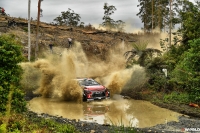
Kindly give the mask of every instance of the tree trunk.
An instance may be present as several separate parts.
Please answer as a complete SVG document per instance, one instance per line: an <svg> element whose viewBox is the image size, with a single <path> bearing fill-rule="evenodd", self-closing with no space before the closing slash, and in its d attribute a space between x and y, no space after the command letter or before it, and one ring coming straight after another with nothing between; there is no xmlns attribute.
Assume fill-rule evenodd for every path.
<svg viewBox="0 0 200 133"><path fill-rule="evenodd" d="M31 51L31 47L30 34L30 10L31 0L29 0L28 5L28 61L30 62Z"/></svg>
<svg viewBox="0 0 200 133"><path fill-rule="evenodd" d="M40 18L40 10L41 0L38 0L38 12L37 21L37 25L36 38L35 52L35 61L37 58L39 50L38 46L39 36L39 32L38 34L39 30Z"/></svg>

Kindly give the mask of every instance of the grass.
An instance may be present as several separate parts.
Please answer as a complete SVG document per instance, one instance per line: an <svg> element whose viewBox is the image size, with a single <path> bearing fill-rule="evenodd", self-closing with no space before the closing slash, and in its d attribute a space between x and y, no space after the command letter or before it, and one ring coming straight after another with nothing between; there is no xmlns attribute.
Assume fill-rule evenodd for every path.
<svg viewBox="0 0 200 133"><path fill-rule="evenodd" d="M115 123L109 118L110 121L112 126L110 128L110 133L141 133L134 127L132 127L132 125L131 121L129 121L129 125L127 126L126 126L123 124L122 115L120 120L118 120L118 123Z"/></svg>
<svg viewBox="0 0 200 133"><path fill-rule="evenodd" d="M28 116L25 114L13 114L8 118L5 116L1 117L0 120L0 133L78 133L78 132L73 125L67 124L62 124L55 121L56 120L41 118L37 118L33 116L26 117ZM6 124L3 123L4 119L8 119L8 123Z"/></svg>
<svg viewBox="0 0 200 133"><path fill-rule="evenodd" d="M168 103L189 103L190 102L189 99L189 94L185 93L172 92L169 94L165 94L163 98L163 102Z"/></svg>
<svg viewBox="0 0 200 133"><path fill-rule="evenodd" d="M40 118L28 113L23 113L25 114L13 114L9 117L7 125L1 123L5 119L7 119L6 116L0 117L0 133L79 133L79 131L72 125L64 123L64 124L54 121L56 120L50 119ZM131 127L125 127L121 118L117 126L113 123L111 124L113 124L110 128L108 132L109 133L140 133L136 128L129 126Z"/></svg>

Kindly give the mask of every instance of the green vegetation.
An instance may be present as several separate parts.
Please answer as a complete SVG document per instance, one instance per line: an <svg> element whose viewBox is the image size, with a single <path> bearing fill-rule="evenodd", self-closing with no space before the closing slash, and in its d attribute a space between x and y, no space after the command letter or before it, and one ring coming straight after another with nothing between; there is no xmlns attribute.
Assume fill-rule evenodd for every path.
<svg viewBox="0 0 200 133"><path fill-rule="evenodd" d="M154 29L158 27L161 32L163 28L165 28L166 25L169 24L169 9L168 4L169 6L169 0L164 0L160 1L156 0L139 0L139 4L138 7L140 7L139 12L137 15L140 18L144 25L143 28L145 32L149 32Z"/></svg>
<svg viewBox="0 0 200 133"><path fill-rule="evenodd" d="M4 120L2 125L4 128L3 130L6 132L5 126L6 127L8 123L8 118L9 118L11 113L14 112L18 113L26 111L26 102L24 99L24 94L22 90L20 90L20 81L22 73L23 72L21 68L21 67L17 64L23 60L23 58L21 50L20 42L16 41L15 36L13 35L1 35L0 38L0 55L1 53L0 60L1 63L0 68L0 102L1 100L0 109L0 115L5 115L5 119L6 117L7 119Z"/></svg>
<svg viewBox="0 0 200 133"><path fill-rule="evenodd" d="M129 123L128 127L123 124L122 115L121 118L118 122L119 123L116 123L109 119L112 125L110 128L110 132L109 130L110 133L115 133L120 131L122 133L141 133L135 129L132 124L130 120Z"/></svg>
<svg viewBox="0 0 200 133"><path fill-rule="evenodd" d="M148 43L146 42L139 42L137 43L132 43L133 49L130 51L125 52L125 54L124 54L127 59L127 63L130 63L128 62L132 61L132 63L136 63L137 65L137 63L141 66L145 66L148 64L146 63L150 61L154 58L153 57L161 56L161 52L162 53L160 50L151 48L147 48ZM138 59L137 60L133 59L137 56L138 56Z"/></svg>
<svg viewBox="0 0 200 133"><path fill-rule="evenodd" d="M184 103L188 104L189 102L200 103L200 71L199 67L200 63L200 38L199 40L200 34L200 3L198 2L195 4L186 0L182 1L176 0L173 5L173 11L177 10L176 11L177 17L173 16L172 24L180 23L181 25L177 32L173 33L174 37L172 41L172 46L169 46L169 38L160 41L161 48L163 48L163 52L162 56L154 56L145 54L149 49L145 47L149 42L137 42L133 44L133 49L125 53L128 63L128 67L134 64L139 64L145 68L149 79L147 84L143 85L147 90L154 91L158 93L164 94L164 97L158 97L165 102L169 102ZM158 8L155 8L158 1L154 1L154 3L150 3L152 1L140 0L140 11L138 14L144 23L144 27L145 31L151 31L152 19L150 14L153 6L154 10L154 20L158 20L159 14L155 14L162 8L162 10L166 10L164 5L169 4L168 1L164 1L158 4L163 5ZM164 20L169 14L163 14L160 16ZM154 27L160 26L158 23L154 21ZM163 21L162 26L160 25L161 30L166 23ZM166 71L166 73L163 72Z"/></svg>
<svg viewBox="0 0 200 133"><path fill-rule="evenodd" d="M190 94L189 97L191 101L200 101L200 67L199 69L200 61L200 43L200 39L195 39L197 40L189 41L189 43L190 49L189 49L182 54L181 59L174 70L173 73L174 80L183 86L185 87L182 89Z"/></svg>
<svg viewBox="0 0 200 133"><path fill-rule="evenodd" d="M36 117L34 115L28 114L28 118L25 114L14 114L10 116L8 120L8 124L7 125L3 124L1 124L5 117L1 117L0 120L0 133L22 133L20 132L27 133L36 133L40 132L47 133L78 133L78 132L75 128L75 127L69 124L63 124L59 123L54 120L42 118ZM6 128L7 130L7 131L5 130Z"/></svg>
<svg viewBox="0 0 200 133"><path fill-rule="evenodd" d="M180 93L176 92L172 92L169 94L164 95L163 102L168 103L183 103L183 104L191 102L189 100L189 94L187 93Z"/></svg>
<svg viewBox="0 0 200 133"><path fill-rule="evenodd" d="M79 22L80 22L80 18L81 18L79 14L75 13L74 11L69 8L68 7L68 11L64 12L66 11L61 12L61 15L55 18L54 20L57 24L61 25L72 26L78 26ZM81 28L82 27L84 23L82 21L80 24Z"/></svg>
<svg viewBox="0 0 200 133"><path fill-rule="evenodd" d="M154 58L149 62L145 65L146 71L148 75L149 79L147 86L146 85L147 88L157 92L164 92L166 96L165 95L164 102L167 98L168 101L185 103L194 102L199 103L200 101L200 96L199 98L200 92L200 75L199 71L200 59L200 49L199 45L200 43L200 39L193 39L195 40L190 40L188 44L189 49L185 50L185 47L183 51L183 45L177 46L172 46L170 50L162 55L164 56ZM163 70L163 69L167 69L167 77L165 74Z"/></svg>
<svg viewBox="0 0 200 133"><path fill-rule="evenodd" d="M0 69L0 101L1 99L0 111L1 113L5 113L7 110L9 105L12 112L22 112L26 110L25 105L26 107L26 103L24 99L23 100L24 94L20 88L20 84L21 76L23 72L21 68L18 64L19 63L24 60L23 59L23 58L21 50L20 42L16 40L14 35L1 35L0 38L0 55L1 53L0 60L1 64Z"/></svg>

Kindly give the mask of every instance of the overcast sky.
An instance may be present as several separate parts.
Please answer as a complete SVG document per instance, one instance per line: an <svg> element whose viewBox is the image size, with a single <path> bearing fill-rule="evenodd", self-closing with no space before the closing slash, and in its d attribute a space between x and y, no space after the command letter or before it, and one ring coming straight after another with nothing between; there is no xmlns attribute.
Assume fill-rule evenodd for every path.
<svg viewBox="0 0 200 133"><path fill-rule="evenodd" d="M132 26L127 28L131 29L140 29L142 26L141 20L139 18L136 14L139 12L139 8L137 7L138 3L139 5L138 0L43 0L42 4L41 2L41 7L43 11L43 17L41 17L41 21L46 22L53 22L53 19L60 15L62 11L68 11L68 7L81 16L81 21L85 23L86 24L98 25L102 23L103 21L102 19L104 15L104 11L103 9L104 3L108 3L108 5L112 5L116 7L117 9L113 15L110 17L116 21L119 20L126 22L126 25L130 25ZM0 7L4 7L6 13L13 17L18 17L27 18L28 16L28 1L30 0L0 0ZM37 8L38 0L31 0L31 18L32 16L35 20L37 16ZM193 1L195 0L191 0L189 1Z"/></svg>

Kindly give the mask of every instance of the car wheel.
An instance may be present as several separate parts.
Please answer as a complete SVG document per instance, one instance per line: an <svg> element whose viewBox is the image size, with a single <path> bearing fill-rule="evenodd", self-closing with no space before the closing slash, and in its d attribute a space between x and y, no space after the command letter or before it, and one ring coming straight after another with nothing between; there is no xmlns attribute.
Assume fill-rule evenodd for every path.
<svg viewBox="0 0 200 133"><path fill-rule="evenodd" d="M85 95L83 95L83 101L87 101L87 99Z"/></svg>

